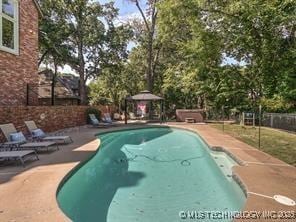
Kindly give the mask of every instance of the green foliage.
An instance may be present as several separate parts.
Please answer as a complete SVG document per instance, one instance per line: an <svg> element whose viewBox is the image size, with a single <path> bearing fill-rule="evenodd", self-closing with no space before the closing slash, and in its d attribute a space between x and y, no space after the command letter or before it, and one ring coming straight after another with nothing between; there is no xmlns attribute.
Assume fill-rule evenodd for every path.
<svg viewBox="0 0 296 222"><path fill-rule="evenodd" d="M56 66L62 66L66 63L69 56L70 56L70 52L71 48L67 43L70 33L69 27L61 20L52 18L55 17L57 9L52 1L47 0L42 2L42 8L43 16L39 23L40 32L39 39L39 50L40 54L39 67L42 63L48 65L52 64Z"/></svg>
<svg viewBox="0 0 296 222"><path fill-rule="evenodd" d="M89 124L91 123L90 119L89 114L94 114L98 120L101 120L101 111L95 108L91 107L89 108L87 108L85 112L86 120L87 118L87 123Z"/></svg>
<svg viewBox="0 0 296 222"><path fill-rule="evenodd" d="M90 103L94 105L95 104L113 104L119 109L121 108L121 104L124 99L127 95L133 95L141 91L144 87L144 81L143 74L141 66L137 66L137 61L141 62L144 60L133 60L129 62L123 62L119 60L110 67L105 67L102 71L100 75L96 80L89 84L90 92ZM137 54L135 50L130 55L130 59Z"/></svg>
<svg viewBox="0 0 296 222"><path fill-rule="evenodd" d="M279 112L294 112L296 108L296 72L295 68L296 54L295 46L296 18L296 5L290 0L259 1L255 0L231 0L227 1L215 0L190 0L182 1L170 0L162 1L152 0L147 1L149 9L146 13L142 11L142 18L132 21L127 25L113 25L118 12L112 2L101 6L98 2L77 0L73 1L60 1L45 0L42 5L46 13L45 22L41 24L41 29L48 34L48 39L41 38L41 52L45 53L47 49L57 48L63 53L48 52L48 58L60 58L55 60L61 64L67 63L78 72L83 83L90 79L96 79L89 85L90 91L90 99L92 104L102 103L106 104L114 103L119 109L124 96L136 94L147 86L156 94L164 96L166 100L166 110L173 110L177 108L198 108L217 111L223 106L226 112L252 110L261 103L266 111ZM245 65L233 65L222 63L226 56L233 58ZM137 43L130 53L126 50L127 44L131 39ZM141 13L139 1L133 1Z"/></svg>
<svg viewBox="0 0 296 222"><path fill-rule="evenodd" d="M124 26L117 26L119 27L110 26L108 30L108 45L107 43L108 50L104 53L104 57L101 59L105 61L101 66L101 71L99 76L94 81L89 84L90 93L89 94L91 104L113 104L120 109L121 102L129 92L131 86L133 90L137 89L135 84L133 84L135 80L135 75L131 76L132 72L130 72L127 60L128 56L127 51L127 42L131 39L132 35L131 31L128 27ZM129 78L133 78L133 81L129 81Z"/></svg>
<svg viewBox="0 0 296 222"><path fill-rule="evenodd" d="M296 81L295 74L295 17L296 5L289 0L261 1L249 0L247 1L229 1L225 2L217 1L211 1L211 5L204 1L198 1L204 3L200 6L200 10L208 12L207 24L214 24L213 29L220 30L219 33L223 38L224 44L224 51L229 55L239 60L243 59L247 64L244 71L251 77L250 81L252 88L250 92L252 99L256 101L263 97L270 98L277 94L281 96L288 102L296 99L292 92L295 88Z"/></svg>
<svg viewBox="0 0 296 222"><path fill-rule="evenodd" d="M295 15L296 5L288 1L257 1L253 0L243 1L232 0L228 1L216 1L194 0L182 1L166 0L159 3L159 18L158 22L159 36L163 45L165 55L164 66L164 82L162 89L167 98L169 104L174 104L178 107L193 108L221 109L222 105L228 110L235 108L242 111L252 109L259 105L261 101L266 103L267 110L290 111L296 111L296 106L295 45ZM229 56L245 63L243 67L235 65L221 65L224 56ZM272 108L271 101L281 103ZM281 98L280 101L274 98Z"/></svg>
<svg viewBox="0 0 296 222"><path fill-rule="evenodd" d="M127 57L126 48L128 41L127 39L131 37L131 32L127 26L115 26L114 23L119 10L114 7L114 2L107 3L103 5L96 1L84 0L64 1L66 0L44 0L41 5L42 9L45 13L44 19L41 22L41 28L44 34L40 42L42 53L51 52L53 48L56 54L61 54L61 51L66 51L60 57L54 56L55 59L71 66L80 76L80 86L81 104L87 103L87 89L86 85L87 81L100 75L102 69L109 66L117 59L123 59Z"/></svg>
<svg viewBox="0 0 296 222"><path fill-rule="evenodd" d="M263 98L261 99L261 103L265 111L270 112L272 112L277 113L275 112L283 113L288 112L293 108L293 104L292 103L288 103L284 98L277 95L276 95L272 98Z"/></svg>

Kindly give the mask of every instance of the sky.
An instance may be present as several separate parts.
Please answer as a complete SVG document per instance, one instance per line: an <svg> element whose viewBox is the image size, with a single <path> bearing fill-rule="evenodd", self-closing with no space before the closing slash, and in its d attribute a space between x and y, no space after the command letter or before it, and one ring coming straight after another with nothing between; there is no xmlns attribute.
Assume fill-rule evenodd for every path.
<svg viewBox="0 0 296 222"><path fill-rule="evenodd" d="M118 19L120 22L124 22L132 18L139 17L141 16L136 6L135 7L135 3L130 2L127 0L113 0L114 4L115 2L115 7L119 9L119 14ZM239 65L243 65L246 63L240 62L240 63L234 59L229 57L224 57L224 59L222 65L226 65L228 64L232 65L241 64ZM64 69L60 70L60 71L69 73L73 73L73 72L69 66L65 66ZM112 1L108 0L99 0L100 4L104 4ZM145 1L141 0L143 1L140 0L140 4L143 9L145 9ZM132 44L131 42L128 47L129 51L134 45L133 42Z"/></svg>
<svg viewBox="0 0 296 222"><path fill-rule="evenodd" d="M115 7L118 8L119 8L119 16L123 17L127 17L133 15L133 14L138 13L138 11L135 5L135 3L130 2L127 0L114 0L113 2L115 2ZM110 2L112 1L109 0L99 0L100 3L103 4ZM145 7L145 3L144 1L140 1L141 7L143 8Z"/></svg>

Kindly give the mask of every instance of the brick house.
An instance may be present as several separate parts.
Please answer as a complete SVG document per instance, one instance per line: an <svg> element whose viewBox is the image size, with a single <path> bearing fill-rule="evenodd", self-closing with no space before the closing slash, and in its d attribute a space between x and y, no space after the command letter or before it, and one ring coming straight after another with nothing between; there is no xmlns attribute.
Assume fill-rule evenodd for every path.
<svg viewBox="0 0 296 222"><path fill-rule="evenodd" d="M0 3L0 78L0 106L17 106L26 105L27 84L38 84L38 21L41 11L39 6L36 0L2 0Z"/></svg>

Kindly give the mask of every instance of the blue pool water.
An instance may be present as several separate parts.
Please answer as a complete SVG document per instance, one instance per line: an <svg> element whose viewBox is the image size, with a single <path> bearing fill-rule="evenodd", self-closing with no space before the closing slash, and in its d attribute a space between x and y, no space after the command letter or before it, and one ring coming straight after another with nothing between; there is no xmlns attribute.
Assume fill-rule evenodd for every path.
<svg viewBox="0 0 296 222"><path fill-rule="evenodd" d="M101 146L97 154L75 171L61 187L57 196L59 204L64 213L73 221L82 222L94 221L99 222L132 222L136 221L145 222L163 222L186 221L179 218L180 211L199 211L203 212L210 211L240 211L244 204L245 197L242 191L229 175L232 171L219 168L219 165L227 169L227 163L221 159L217 153L212 153L200 137L194 133L188 131L171 128L148 128L142 129L114 132L100 135ZM231 221L230 219L214 220L217 221ZM213 221L209 218L202 221ZM222 161L218 164L215 159Z"/></svg>

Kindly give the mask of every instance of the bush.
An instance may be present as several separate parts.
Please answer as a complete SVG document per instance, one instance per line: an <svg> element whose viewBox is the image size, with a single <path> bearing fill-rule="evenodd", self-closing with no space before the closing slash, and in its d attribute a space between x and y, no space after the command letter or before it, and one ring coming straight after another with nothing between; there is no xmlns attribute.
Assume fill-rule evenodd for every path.
<svg viewBox="0 0 296 222"><path fill-rule="evenodd" d="M276 95L272 98L262 98L261 100L262 106L263 104L264 111L268 112L281 113L287 113L293 111L293 104L283 98L283 97Z"/></svg>
<svg viewBox="0 0 296 222"><path fill-rule="evenodd" d="M86 115L87 123L90 124L91 122L89 116L89 114L94 114L98 120L101 120L101 111L95 108L91 107L86 110Z"/></svg>

